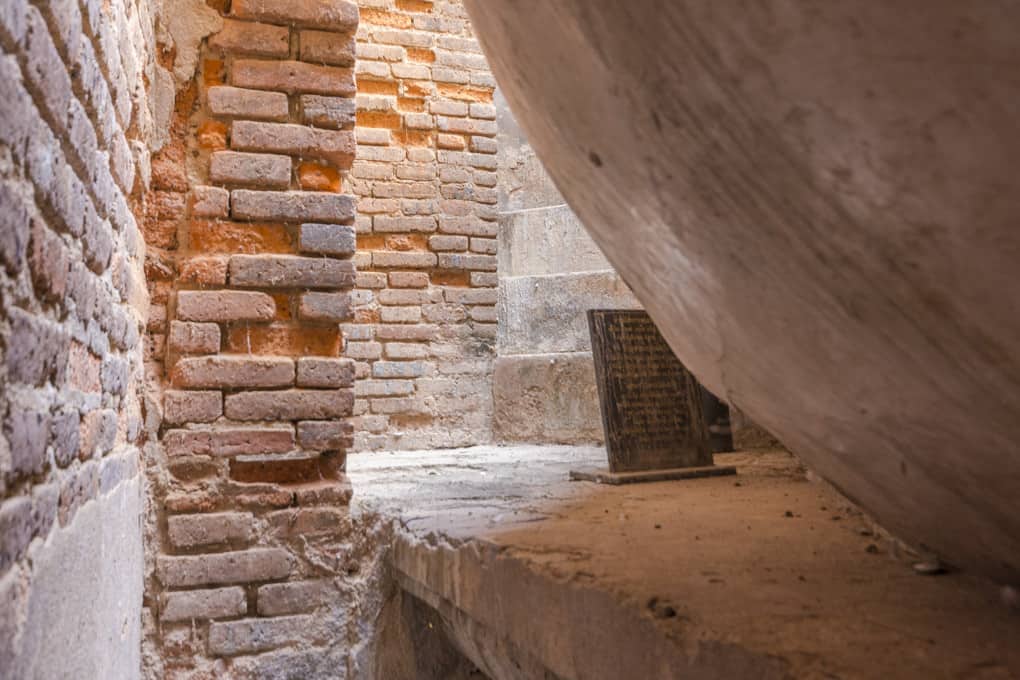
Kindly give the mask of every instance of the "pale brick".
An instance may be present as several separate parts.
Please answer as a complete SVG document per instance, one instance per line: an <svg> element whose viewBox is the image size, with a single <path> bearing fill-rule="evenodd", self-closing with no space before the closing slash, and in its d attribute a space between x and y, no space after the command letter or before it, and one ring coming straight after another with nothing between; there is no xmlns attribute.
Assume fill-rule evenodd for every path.
<svg viewBox="0 0 1020 680"><path fill-rule="evenodd" d="M385 305L420 305L427 302L437 302L442 300L442 290L435 288L431 289L387 289L378 292L377 298L379 303Z"/></svg>
<svg viewBox="0 0 1020 680"><path fill-rule="evenodd" d="M182 587L204 585L242 583L264 581L286 578L292 572L293 560L285 550L277 548L256 548L250 550L191 556L158 556L157 561L157 571L160 582L166 587Z"/></svg>
<svg viewBox="0 0 1020 680"><path fill-rule="evenodd" d="M294 447L294 431L290 428L232 428L181 430L169 430L163 438L168 456L203 455L229 457L240 455L251 455L290 452Z"/></svg>
<svg viewBox="0 0 1020 680"><path fill-rule="evenodd" d="M346 321L351 318L352 312L350 301L350 296L346 293L331 293L309 292L301 295L299 302L298 316L303 320L311 321L334 322Z"/></svg>
<svg viewBox="0 0 1020 680"><path fill-rule="evenodd" d="M389 285L398 288L423 288L429 286L429 279L428 274L421 272L390 272L388 275Z"/></svg>
<svg viewBox="0 0 1020 680"><path fill-rule="evenodd" d="M379 267L422 268L432 268L436 266L437 262L437 257L434 253L422 252L373 251L372 254L372 266Z"/></svg>
<svg viewBox="0 0 1020 680"><path fill-rule="evenodd" d="M381 321L385 323L415 323L421 320L421 308L416 306L386 306L381 309Z"/></svg>
<svg viewBox="0 0 1020 680"><path fill-rule="evenodd" d="M280 288L349 288L354 286L354 267L351 261L328 258L305 257L286 255L236 255L231 257L229 267L230 280L233 285Z"/></svg>
<svg viewBox="0 0 1020 680"><path fill-rule="evenodd" d="M379 414L396 414L425 412L426 410L418 399L412 398L380 398L380 399L370 399L370 406L372 413Z"/></svg>
<svg viewBox="0 0 1020 680"><path fill-rule="evenodd" d="M447 288L444 293L446 301L452 303L473 305L478 304L496 304L497 300L497 290L493 288Z"/></svg>
<svg viewBox="0 0 1020 680"><path fill-rule="evenodd" d="M64 382L68 363L70 336L66 329L15 307L10 307L8 311L10 328L6 343L6 354L7 380L33 385L49 381L59 384Z"/></svg>
<svg viewBox="0 0 1020 680"><path fill-rule="evenodd" d="M172 381L175 386L193 388L209 388L280 387L292 385L295 378L294 362L290 359L281 357L258 357L247 355L236 356L221 355L180 359L172 370Z"/></svg>
<svg viewBox="0 0 1020 680"><path fill-rule="evenodd" d="M355 396L360 397L405 396L413 393L415 389L415 383L411 380L381 380L368 379L357 381L355 385Z"/></svg>
<svg viewBox="0 0 1020 680"><path fill-rule="evenodd" d="M300 60L328 65L343 66L350 66L354 64L355 58L355 42L353 34L341 35L332 32L305 30L300 32Z"/></svg>
<svg viewBox="0 0 1020 680"><path fill-rule="evenodd" d="M428 349L424 345L413 343L390 342L385 344L385 354L388 359L402 360L417 359L425 359L428 355Z"/></svg>
<svg viewBox="0 0 1020 680"><path fill-rule="evenodd" d="M354 255L356 249L356 235L353 227L328 224L319 224L311 223L301 225L299 237L299 247L304 252L338 256Z"/></svg>
<svg viewBox="0 0 1020 680"><path fill-rule="evenodd" d="M470 244L470 251L478 253L495 255L497 251L497 239L476 238L472 238Z"/></svg>
<svg viewBox="0 0 1020 680"><path fill-rule="evenodd" d="M423 376L428 372L429 364L419 361L377 361L372 366L372 377L377 378L414 378Z"/></svg>
<svg viewBox="0 0 1020 680"><path fill-rule="evenodd" d="M198 217L225 218L229 216L229 192L221 187L205 186L195 186L192 190L191 216Z"/></svg>
<svg viewBox="0 0 1020 680"><path fill-rule="evenodd" d="M314 390L296 389L292 390L269 392L244 392L227 395L225 399L225 413L227 417L236 420L294 420L339 418L351 415L353 404L353 392L349 390Z"/></svg>
<svg viewBox="0 0 1020 680"><path fill-rule="evenodd" d="M229 656L262 652L293 644L314 642L315 638L310 631L314 630L316 619L311 615L250 619L226 622L214 622L209 627L209 653L215 656ZM298 0L293 0L287 4L303 4Z"/></svg>
<svg viewBox="0 0 1020 680"><path fill-rule="evenodd" d="M290 0L283 2L272 0L233 0L231 7L231 14L239 18L322 29L332 31L350 31L357 28L359 15L356 3L345 0Z"/></svg>
<svg viewBox="0 0 1020 680"><path fill-rule="evenodd" d="M247 610L245 591L240 587L228 587L224 588L172 592L165 594L163 607L160 613L160 620L164 622L173 622L193 620L204 620L220 618L229 618L244 615Z"/></svg>
<svg viewBox="0 0 1020 680"><path fill-rule="evenodd" d="M170 324L169 341L171 350L183 354L212 354L220 351L220 326L215 323L202 323L173 320Z"/></svg>
<svg viewBox="0 0 1020 680"><path fill-rule="evenodd" d="M466 143L463 136L447 133L437 134L437 144L438 148L443 149L462 150L466 148Z"/></svg>
<svg viewBox="0 0 1020 680"><path fill-rule="evenodd" d="M387 274L379 272L359 272L356 276L356 286L359 288L365 288L374 289L385 288L387 284Z"/></svg>
<svg viewBox="0 0 1020 680"><path fill-rule="evenodd" d="M320 606L330 604L339 599L340 595L330 581L320 580L316 581L304 581L270 584L258 587L257 602L258 613L262 616L275 616L304 613L315 609Z"/></svg>
<svg viewBox="0 0 1020 680"><path fill-rule="evenodd" d="M354 217L354 201L351 196L325 192L305 192L297 191L279 192L269 191L235 190L232 194L232 212L235 219L261 220L265 221L343 223L351 221Z"/></svg>
<svg viewBox="0 0 1020 680"><path fill-rule="evenodd" d="M230 151L221 151L212 153L210 161L209 176L212 181L219 183L279 189L287 188L291 179L292 162L290 157L281 155L258 153L245 153Z"/></svg>
<svg viewBox="0 0 1020 680"><path fill-rule="evenodd" d="M332 97L316 95L302 95L300 99L303 123L315 126L332 129L348 128L354 125L356 112L355 100L351 98Z"/></svg>
<svg viewBox="0 0 1020 680"><path fill-rule="evenodd" d="M484 271L496 271L497 267L497 260L495 256L489 255L466 254L452 253L443 253L439 255L439 267L443 269L466 269Z"/></svg>
<svg viewBox="0 0 1020 680"><path fill-rule="evenodd" d="M253 539L254 517L250 512L224 512L217 513L182 515L173 515L168 518L167 534L172 545L176 548L190 548L231 543L247 543Z"/></svg>
<svg viewBox="0 0 1020 680"><path fill-rule="evenodd" d="M208 100L210 112L215 116L230 117L238 117L272 121L281 121L286 120L289 114L288 99L286 94L279 92L272 92L240 88L228 86L213 86L208 91Z"/></svg>
<svg viewBox="0 0 1020 680"><path fill-rule="evenodd" d="M345 355L353 359L370 360L382 357L382 346L379 342L365 341L349 341L346 346Z"/></svg>
<svg viewBox="0 0 1020 680"><path fill-rule="evenodd" d="M462 251L467 249L469 245L469 237L460 235L434 235L429 237L429 247L434 251L440 252L449 251Z"/></svg>
<svg viewBox="0 0 1020 680"><path fill-rule="evenodd" d="M389 145L392 141L392 135L390 130L381 128L359 127L355 129L356 140L359 145L363 144L383 146ZM365 171L365 166L363 165L360 172L354 170L355 163L352 167L352 173L355 177L371 179L388 179L392 177L392 169L387 169L382 176L368 176ZM367 173L370 174L379 174L383 171L379 167L376 173Z"/></svg>
<svg viewBox="0 0 1020 680"><path fill-rule="evenodd" d="M273 61L238 59L233 64L231 72L231 81L234 86L248 88L279 91L291 94L301 93L340 96L354 96L356 92L353 69L344 67L327 66L297 61Z"/></svg>
<svg viewBox="0 0 1020 680"><path fill-rule="evenodd" d="M352 386L354 379L354 368L352 360L334 358L302 357L297 360L297 385L301 387L336 388Z"/></svg>
<svg viewBox="0 0 1020 680"><path fill-rule="evenodd" d="M177 315L181 320L226 322L233 321L265 321L272 320L277 312L274 299L265 293L244 291L179 291L177 299Z"/></svg>
<svg viewBox="0 0 1020 680"><path fill-rule="evenodd" d="M469 104L465 102L443 99L438 100L434 100L429 103L429 109L431 113L446 116L467 116L469 112Z"/></svg>
<svg viewBox="0 0 1020 680"><path fill-rule="evenodd" d="M470 284L474 287L496 287L498 284L498 275L494 272L471 272L470 277Z"/></svg>
<svg viewBox="0 0 1020 680"><path fill-rule="evenodd" d="M443 215L439 217L439 232L445 233L472 236L491 237L496 237L498 228L497 223L485 221L476 217L464 216L453 216Z"/></svg>
<svg viewBox="0 0 1020 680"><path fill-rule="evenodd" d="M428 216L398 217L380 216L373 217L373 230L382 233L389 233L393 232L402 233L410 232L427 233L436 231L436 217Z"/></svg>
<svg viewBox="0 0 1020 680"><path fill-rule="evenodd" d="M289 30L285 27L253 22L242 21L226 18L223 24L223 29L209 38L208 45L215 50L256 56L275 57L287 57L290 51Z"/></svg>
<svg viewBox="0 0 1020 680"><path fill-rule="evenodd" d="M496 108L493 104L477 103L470 103L470 116L474 118L489 120L496 120Z"/></svg>
<svg viewBox="0 0 1020 680"><path fill-rule="evenodd" d="M353 446L353 427L349 422L335 421L305 421L297 423L297 433L300 444L306 449L316 451L340 451L345 450Z"/></svg>
<svg viewBox="0 0 1020 680"><path fill-rule="evenodd" d="M235 121L232 126L231 147L237 150L277 153L325 160L341 167L349 167L353 160L356 146L353 132L349 130L326 130L302 125L279 123L267 123L248 121Z"/></svg>
<svg viewBox="0 0 1020 680"><path fill-rule="evenodd" d="M497 323L498 320L496 308L492 306L476 306L469 309L469 317L474 321L490 323Z"/></svg>
<svg viewBox="0 0 1020 680"><path fill-rule="evenodd" d="M211 422L219 418L222 414L222 393L218 391L175 391L169 390L164 393L164 422L168 424L201 423Z"/></svg>

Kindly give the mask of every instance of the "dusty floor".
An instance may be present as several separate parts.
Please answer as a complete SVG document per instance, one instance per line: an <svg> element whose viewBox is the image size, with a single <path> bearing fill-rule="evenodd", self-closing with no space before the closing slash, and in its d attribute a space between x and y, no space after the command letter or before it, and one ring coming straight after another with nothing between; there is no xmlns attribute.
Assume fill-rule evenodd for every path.
<svg viewBox="0 0 1020 680"><path fill-rule="evenodd" d="M466 450L353 455L349 464L358 504L393 516L402 525L393 560L406 589L446 614L456 642L493 677L526 677L547 671L563 678L641 677L1020 678L1020 617L1001 604L995 586L959 573L921 577L869 521L823 483L809 482L795 460L784 453L721 455L716 462L737 465L739 476L617 487L566 481L568 469L604 461L601 449L565 447L478 447Z"/></svg>

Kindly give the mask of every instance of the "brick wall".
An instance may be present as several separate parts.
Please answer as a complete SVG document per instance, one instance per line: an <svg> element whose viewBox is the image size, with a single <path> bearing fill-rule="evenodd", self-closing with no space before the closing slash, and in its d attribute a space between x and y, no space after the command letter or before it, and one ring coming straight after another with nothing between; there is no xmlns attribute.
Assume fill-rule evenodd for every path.
<svg viewBox="0 0 1020 680"><path fill-rule="evenodd" d="M358 270L353 323L345 324L348 356L356 360L355 440L357 449L444 447L483 443L491 438L491 376L496 316L496 121L492 103L494 82L459 1L361 0L361 23L357 35L357 158L351 173L351 185L358 198Z"/></svg>
<svg viewBox="0 0 1020 680"><path fill-rule="evenodd" d="M351 491L344 472L345 451L351 445L354 365L340 356L343 342L339 324L351 319L355 244L355 201L346 189L355 152L354 34L358 21L358 7L343 0L233 0L226 9L218 2L217 30L201 45L197 76L178 91L169 144L153 160L153 190L145 223L153 297L160 308L150 321L150 376L163 384L161 442L150 467L154 510L149 550L156 555L147 598L152 677L344 677L350 619L345 578L352 553L347 505Z"/></svg>
<svg viewBox="0 0 1020 680"><path fill-rule="evenodd" d="M137 520L140 505L139 442L142 435L140 338L149 302L142 270L144 244L131 209L142 193L148 156L140 138L150 123L143 78L152 39L149 5L137 0L4 0L0 5L0 384L0 673L5 677L70 677L62 655L71 644L82 646L72 674L81 677L130 677L123 672L137 672L141 594L141 535ZM89 629L102 623L119 631L103 648L89 645L98 635ZM70 601L89 604L71 612L46 605ZM115 593L104 585L112 579L120 585Z"/></svg>

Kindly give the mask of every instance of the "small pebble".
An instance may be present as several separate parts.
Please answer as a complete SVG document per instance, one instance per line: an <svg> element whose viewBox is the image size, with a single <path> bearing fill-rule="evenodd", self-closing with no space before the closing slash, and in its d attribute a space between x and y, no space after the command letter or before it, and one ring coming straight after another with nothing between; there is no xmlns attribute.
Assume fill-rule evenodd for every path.
<svg viewBox="0 0 1020 680"><path fill-rule="evenodd" d="M926 560L928 561L915 562L912 566L916 574L923 575L939 575L944 574L948 571L943 564L937 560Z"/></svg>
<svg viewBox="0 0 1020 680"><path fill-rule="evenodd" d="M865 550L870 554L877 554L880 552L878 546L872 543L867 546Z"/></svg>
<svg viewBox="0 0 1020 680"><path fill-rule="evenodd" d="M789 518L790 517L794 517L794 513L791 511L787 510L786 512L785 510L784 516Z"/></svg>
<svg viewBox="0 0 1020 680"><path fill-rule="evenodd" d="M661 529L661 524L655 524L654 527L656 529Z"/></svg>

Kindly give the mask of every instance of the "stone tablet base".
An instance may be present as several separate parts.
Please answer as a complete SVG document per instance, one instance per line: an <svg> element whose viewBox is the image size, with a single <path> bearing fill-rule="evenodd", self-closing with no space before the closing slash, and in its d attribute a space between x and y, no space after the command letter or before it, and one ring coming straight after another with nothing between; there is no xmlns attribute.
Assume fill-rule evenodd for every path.
<svg viewBox="0 0 1020 680"><path fill-rule="evenodd" d="M719 476L736 475L736 468L732 466L705 466L699 467L680 468L614 473L604 469L593 469L571 470L569 474L571 481L589 481L604 484L618 485L699 478Z"/></svg>

